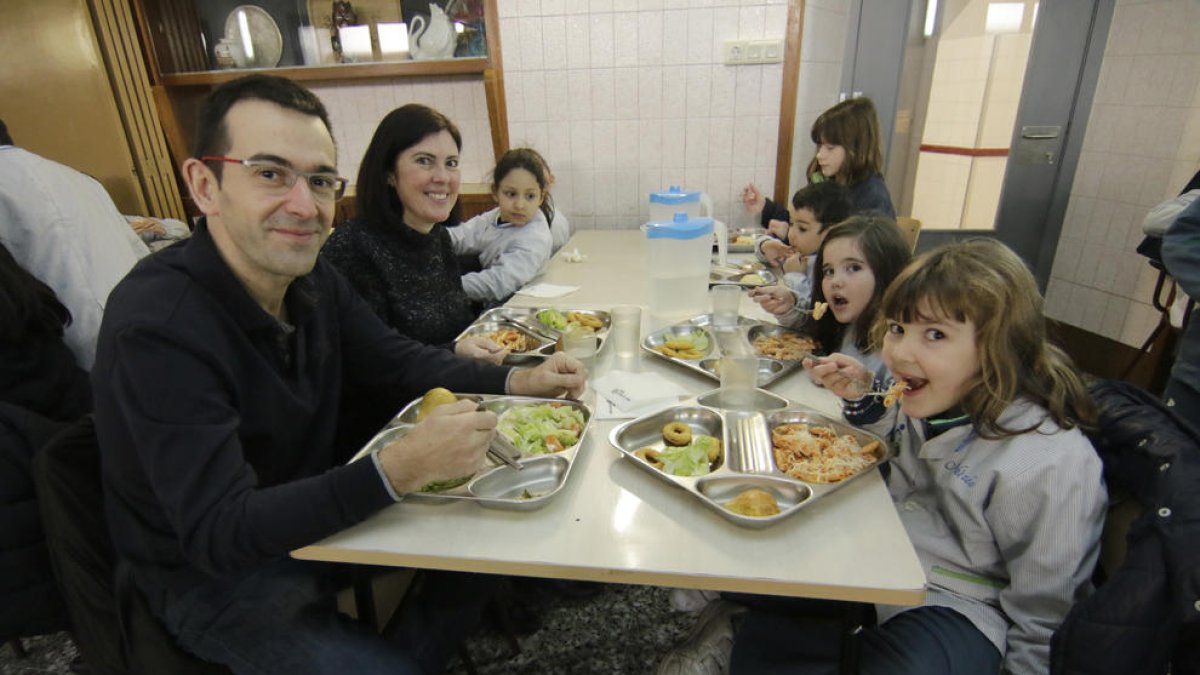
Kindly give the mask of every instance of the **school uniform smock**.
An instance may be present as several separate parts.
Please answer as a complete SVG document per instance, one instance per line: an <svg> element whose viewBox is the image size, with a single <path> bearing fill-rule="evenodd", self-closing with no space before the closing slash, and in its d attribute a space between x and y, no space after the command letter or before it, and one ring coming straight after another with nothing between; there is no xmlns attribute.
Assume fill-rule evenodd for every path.
<svg viewBox="0 0 1200 675"><path fill-rule="evenodd" d="M553 218L550 225L552 241L552 252L557 252L570 239L573 234L573 228L567 216L556 207L553 212Z"/></svg>
<svg viewBox="0 0 1200 675"><path fill-rule="evenodd" d="M456 255L478 255L483 270L462 275L462 286L471 299L490 303L504 301L543 271L550 256L552 241L551 231L543 213L538 209L530 222L520 227L500 222L500 209L496 208L468 220L449 230Z"/></svg>
<svg viewBox="0 0 1200 675"><path fill-rule="evenodd" d="M1091 592L1090 578L1097 556L1106 503L1100 458L1080 430L1061 430L1040 406L1022 399L1010 405L999 418L1004 428L1036 427L1033 431L998 440L980 438L968 422L931 436L928 424L892 410L877 422L863 426L887 438L897 452L885 470L887 486L927 576L926 605L945 606L965 615L1004 655L1003 673L1030 675L1048 671L1050 637L1074 603ZM906 608L878 606L880 625ZM847 409L847 420L857 424L853 410Z"/></svg>

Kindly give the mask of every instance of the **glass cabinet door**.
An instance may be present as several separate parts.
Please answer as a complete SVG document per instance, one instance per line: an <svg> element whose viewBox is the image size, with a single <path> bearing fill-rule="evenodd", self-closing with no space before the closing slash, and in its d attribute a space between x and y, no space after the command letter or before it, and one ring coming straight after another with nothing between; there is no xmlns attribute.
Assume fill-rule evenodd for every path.
<svg viewBox="0 0 1200 675"><path fill-rule="evenodd" d="M494 0L256 0L253 4L240 0L141 0L141 8L159 73L163 75L226 70L319 67L336 67L348 64L393 63L487 58L487 3Z"/></svg>

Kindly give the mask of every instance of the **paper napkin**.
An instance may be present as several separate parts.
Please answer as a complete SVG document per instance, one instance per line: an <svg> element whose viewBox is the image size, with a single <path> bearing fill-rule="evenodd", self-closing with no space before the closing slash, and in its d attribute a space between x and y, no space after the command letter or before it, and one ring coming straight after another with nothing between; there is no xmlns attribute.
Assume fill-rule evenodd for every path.
<svg viewBox="0 0 1200 675"><path fill-rule="evenodd" d="M561 285L546 283L536 283L521 289L516 292L519 294L533 297L548 298L553 298L567 295L579 289L578 286Z"/></svg>
<svg viewBox="0 0 1200 675"><path fill-rule="evenodd" d="M590 385L597 394L595 416L600 419L619 419L639 417L677 403L689 394L684 388L654 373L645 372L637 373L617 370L609 372L591 381Z"/></svg>

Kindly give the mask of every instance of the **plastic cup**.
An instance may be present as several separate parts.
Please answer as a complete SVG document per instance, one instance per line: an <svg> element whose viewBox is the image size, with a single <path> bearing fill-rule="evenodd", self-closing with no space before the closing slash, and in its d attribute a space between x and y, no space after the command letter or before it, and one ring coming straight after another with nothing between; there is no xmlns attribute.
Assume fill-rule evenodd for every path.
<svg viewBox="0 0 1200 675"><path fill-rule="evenodd" d="M620 305L612 308L610 313L611 321L611 328L610 337L617 357L627 359L637 356L641 335L641 321L642 307L633 305Z"/></svg>
<svg viewBox="0 0 1200 675"><path fill-rule="evenodd" d="M598 348L598 339L593 329L585 327L574 327L563 334L563 349L567 354L587 363L590 359L596 355Z"/></svg>
<svg viewBox="0 0 1200 675"><path fill-rule="evenodd" d="M742 291L739 286L726 284L715 286L710 290L712 306L713 327L726 328L737 327L738 321Z"/></svg>
<svg viewBox="0 0 1200 675"><path fill-rule="evenodd" d="M752 405L757 384L758 366L758 358L751 356L734 356L724 355L719 362L721 399L724 405L735 408Z"/></svg>

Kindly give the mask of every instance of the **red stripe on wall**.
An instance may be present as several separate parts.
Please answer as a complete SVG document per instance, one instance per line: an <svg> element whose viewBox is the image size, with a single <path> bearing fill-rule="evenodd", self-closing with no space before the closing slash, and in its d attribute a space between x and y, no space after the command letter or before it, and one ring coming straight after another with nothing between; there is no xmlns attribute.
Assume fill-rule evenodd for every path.
<svg viewBox="0 0 1200 675"><path fill-rule="evenodd" d="M919 148L921 152L926 152L938 154L946 154L976 157L1004 157L1008 156L1009 152L1008 148L976 148L953 146L921 144Z"/></svg>

